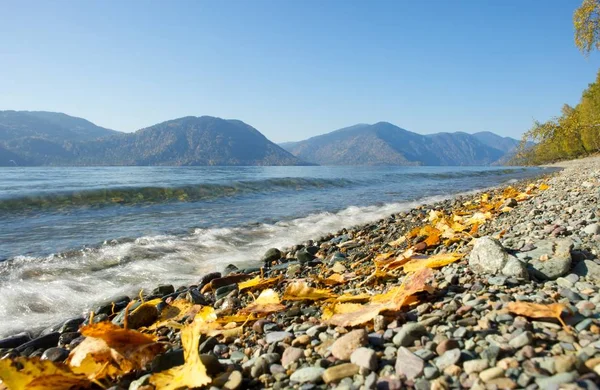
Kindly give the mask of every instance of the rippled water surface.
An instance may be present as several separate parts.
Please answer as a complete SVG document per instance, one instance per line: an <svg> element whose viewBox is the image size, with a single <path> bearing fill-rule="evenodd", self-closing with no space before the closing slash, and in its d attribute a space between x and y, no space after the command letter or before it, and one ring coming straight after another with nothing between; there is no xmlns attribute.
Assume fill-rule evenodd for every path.
<svg viewBox="0 0 600 390"><path fill-rule="evenodd" d="M258 260L267 247L285 247L344 227L376 220L419 203L540 174L541 170L536 168L476 167L110 167L64 168L0 168L0 327L0 335L29 328L46 326L89 309L91 304L122 294L130 294L140 287L151 288L159 283L183 284L195 281L204 272L220 269L229 263L251 263Z"/></svg>

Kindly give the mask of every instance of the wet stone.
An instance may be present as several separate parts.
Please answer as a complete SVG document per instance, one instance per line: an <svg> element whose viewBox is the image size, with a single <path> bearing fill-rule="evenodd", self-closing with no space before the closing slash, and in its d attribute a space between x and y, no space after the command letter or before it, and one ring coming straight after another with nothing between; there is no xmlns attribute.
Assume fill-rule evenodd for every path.
<svg viewBox="0 0 600 390"><path fill-rule="evenodd" d="M50 348L45 350L41 357L42 360L49 360L53 362L61 362L65 360L69 355L69 351L63 348L53 347L55 348Z"/></svg>
<svg viewBox="0 0 600 390"><path fill-rule="evenodd" d="M172 294L175 292L174 286L172 285L160 285L152 291L152 295L163 296L167 295Z"/></svg>

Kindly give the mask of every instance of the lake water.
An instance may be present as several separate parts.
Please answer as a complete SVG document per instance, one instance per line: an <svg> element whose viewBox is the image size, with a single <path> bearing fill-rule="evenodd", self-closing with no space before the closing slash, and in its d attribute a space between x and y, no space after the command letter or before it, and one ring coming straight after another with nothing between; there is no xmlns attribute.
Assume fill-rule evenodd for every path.
<svg viewBox="0 0 600 390"><path fill-rule="evenodd" d="M84 167L80 168L41 167L37 168L0 168L0 324L0 336L34 327L43 327L90 309L92 304L118 295L135 293L140 288L152 288L160 283L191 284L207 271L219 270L229 263L254 263L270 247L286 247L349 226L374 221L418 204L474 190L503 184L542 173L541 168L487 167Z"/></svg>

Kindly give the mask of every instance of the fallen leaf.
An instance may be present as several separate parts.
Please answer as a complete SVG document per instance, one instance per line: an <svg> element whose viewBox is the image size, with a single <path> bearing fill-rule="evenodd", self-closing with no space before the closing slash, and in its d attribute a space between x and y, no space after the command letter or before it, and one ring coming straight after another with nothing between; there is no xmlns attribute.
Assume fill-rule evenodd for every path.
<svg viewBox="0 0 600 390"><path fill-rule="evenodd" d="M133 345L142 345L151 343L156 341L156 337L151 335L144 334L138 331L125 329L106 321L81 327L80 331L83 336L103 339L112 348L116 348L125 347Z"/></svg>
<svg viewBox="0 0 600 390"><path fill-rule="evenodd" d="M483 213L481 212L477 212L465 221L468 225L479 225L483 224L488 220L492 218L492 216L490 212Z"/></svg>
<svg viewBox="0 0 600 390"><path fill-rule="evenodd" d="M80 332L86 337L76 348L72 350L67 361L73 372L79 374L83 374L93 380L108 377L113 378L138 369L142 369L160 353L164 350L165 344L157 343L155 337L132 330L126 330L108 322L102 322L82 327Z"/></svg>
<svg viewBox="0 0 600 390"><path fill-rule="evenodd" d="M166 325L171 322L177 322L181 320L190 313L194 306L201 306L199 305L195 305L190 302L186 300L179 299L167 305L163 308L157 321L153 324L147 327L147 329L152 330L157 329L161 327Z"/></svg>
<svg viewBox="0 0 600 390"><path fill-rule="evenodd" d="M252 313L257 314L268 314L273 312L277 312L285 309L285 306L281 304L279 297L276 291L271 289L268 289L261 292L257 299L251 304L239 311L242 314L248 314Z"/></svg>
<svg viewBox="0 0 600 390"><path fill-rule="evenodd" d="M414 259L406 263L403 267L405 272L414 272L426 267L427 268L438 268L452 263L462 258L463 256L462 254L452 253L447 253L445 254L439 254L428 257L424 259Z"/></svg>
<svg viewBox="0 0 600 390"><path fill-rule="evenodd" d="M379 254L374 258L373 262L377 264L385 263L387 261L394 255L394 252L388 252L386 253Z"/></svg>
<svg viewBox="0 0 600 390"><path fill-rule="evenodd" d="M393 247L397 247L401 245L405 242L406 242L406 238L404 235L396 240L389 242L388 241L388 245Z"/></svg>
<svg viewBox="0 0 600 390"><path fill-rule="evenodd" d="M363 307L363 305L356 303L334 303L323 307L323 313L320 319L325 321L329 319L336 314L343 314L350 313L361 310Z"/></svg>
<svg viewBox="0 0 600 390"><path fill-rule="evenodd" d="M58 390L82 388L86 388L90 386L90 381L83 375L73 373L67 365L37 358L32 358L18 357L15 359L0 359L0 377L1 381L0 385L6 385L9 390Z"/></svg>
<svg viewBox="0 0 600 390"><path fill-rule="evenodd" d="M401 309L408 302L407 298L415 293L426 289L426 283L433 275L431 269L427 268L423 268L415 273L406 276L403 282L400 286L395 287L386 293L372 298L370 304L362 305L359 309L346 313L335 314L327 321L331 324L339 326L348 327L360 325L370 321L377 315L383 311L396 311Z"/></svg>
<svg viewBox="0 0 600 390"><path fill-rule="evenodd" d="M508 303L506 307L509 311L515 314L531 318L555 318L560 322L565 329L569 329L564 322L561 317L562 312L566 307L566 305L559 303L547 304L541 304L517 301Z"/></svg>
<svg viewBox="0 0 600 390"><path fill-rule="evenodd" d="M545 184L547 183L543 183L538 186L538 188L539 190L544 191L548 189L549 189L549 185Z"/></svg>
<svg viewBox="0 0 600 390"><path fill-rule="evenodd" d="M334 273L326 278L322 278L318 276L315 278L317 282L329 286L334 286L345 283L345 279L343 275L336 273Z"/></svg>
<svg viewBox="0 0 600 390"><path fill-rule="evenodd" d="M344 294L335 298L336 301L341 303L348 302L366 302L370 300L371 296L368 294L360 294L356 295Z"/></svg>
<svg viewBox="0 0 600 390"><path fill-rule="evenodd" d="M526 193L520 193L514 198L519 202L524 201L530 198L530 195Z"/></svg>
<svg viewBox="0 0 600 390"><path fill-rule="evenodd" d="M265 288L269 287L280 282L283 278L283 276L280 276L272 278L261 278L260 276L256 276L255 278L238 283L238 287L240 292L247 289L254 290L261 290Z"/></svg>
<svg viewBox="0 0 600 390"><path fill-rule="evenodd" d="M389 273L390 272L379 268L376 268L371 275L370 275L357 285L359 287L363 286L368 285L375 282L378 279L386 278L395 277L395 276Z"/></svg>
<svg viewBox="0 0 600 390"><path fill-rule="evenodd" d="M309 287L305 281L295 281L287 286L283 296L282 300L312 300L312 301L332 298L336 297L334 293L327 289L321 289Z"/></svg>
<svg viewBox="0 0 600 390"><path fill-rule="evenodd" d="M200 358L199 351L199 345L201 329L206 323L197 315L193 323L183 327L181 331L181 341L184 352L184 364L152 375L149 382L158 389L165 390L173 390L183 388L193 388L205 386L211 382L211 378L207 375L207 371Z"/></svg>

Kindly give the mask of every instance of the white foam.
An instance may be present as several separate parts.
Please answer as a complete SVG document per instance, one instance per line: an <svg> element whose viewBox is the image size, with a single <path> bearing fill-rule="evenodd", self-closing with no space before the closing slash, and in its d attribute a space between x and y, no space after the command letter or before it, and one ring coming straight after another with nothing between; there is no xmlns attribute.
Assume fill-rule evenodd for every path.
<svg viewBox="0 0 600 390"><path fill-rule="evenodd" d="M93 304L121 295L137 294L140 288L151 289L162 283L168 283L177 286L194 283L205 273L221 269L229 263L246 265L256 262L269 247L284 248L347 227L369 223L426 202L434 202L448 197L436 197L408 203L393 203L380 206L350 207L336 213L319 213L288 221L238 228L198 229L191 234L183 236L164 235L138 238L132 242L106 245L94 250L84 250L68 256L49 256L44 258L20 257L0 264L0 335L6 335L29 329L54 325L70 317L79 315L93 308Z"/></svg>

